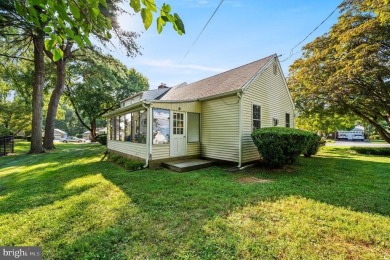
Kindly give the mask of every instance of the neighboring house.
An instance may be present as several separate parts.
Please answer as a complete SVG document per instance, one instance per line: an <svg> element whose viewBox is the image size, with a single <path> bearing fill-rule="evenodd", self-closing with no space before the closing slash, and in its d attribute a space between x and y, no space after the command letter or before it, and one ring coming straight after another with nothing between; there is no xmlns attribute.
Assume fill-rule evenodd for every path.
<svg viewBox="0 0 390 260"><path fill-rule="evenodd" d="M54 140L61 140L62 138L66 138L68 134L66 132L59 129L54 129Z"/></svg>
<svg viewBox="0 0 390 260"><path fill-rule="evenodd" d="M106 134L107 134L107 127L103 127L105 128L99 128L95 129L98 131L96 131L97 135ZM91 134L89 130L87 131L86 131L82 134L82 138L86 140L91 140Z"/></svg>
<svg viewBox="0 0 390 260"><path fill-rule="evenodd" d="M122 101L120 108L104 116L109 119L108 136L108 149L128 157L143 160L145 164L154 167L165 161L191 157L197 157L234 162L239 166L259 159L259 154L251 138L251 133L257 128L274 126L285 127L294 127L294 106L276 54L270 56L254 62L190 84L184 83L171 88L161 85L159 89L146 91L140 93Z"/></svg>

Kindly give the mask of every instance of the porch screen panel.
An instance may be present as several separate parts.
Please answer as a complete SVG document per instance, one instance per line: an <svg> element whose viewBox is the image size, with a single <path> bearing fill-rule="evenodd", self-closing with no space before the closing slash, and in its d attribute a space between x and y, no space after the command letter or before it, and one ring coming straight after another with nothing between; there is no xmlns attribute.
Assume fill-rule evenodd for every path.
<svg viewBox="0 0 390 260"><path fill-rule="evenodd" d="M129 141L127 142L131 141L131 123L132 115L131 113L124 115L125 119L125 123L124 121L125 129L125 136L124 141Z"/></svg>
<svg viewBox="0 0 390 260"><path fill-rule="evenodd" d="M194 142L199 142L200 140L200 114L198 113L188 113L188 123L187 136L188 136L187 140L189 143Z"/></svg>
<svg viewBox="0 0 390 260"><path fill-rule="evenodd" d="M115 125L114 130L115 128L115 133L114 140L118 140L119 142L120 138L120 117L115 117Z"/></svg>
<svg viewBox="0 0 390 260"><path fill-rule="evenodd" d="M132 115L132 119L131 123L132 125L131 138L131 142L135 142L138 143L139 133L139 112L133 112Z"/></svg>
<svg viewBox="0 0 390 260"><path fill-rule="evenodd" d="M138 141L140 143L146 144L147 128L147 114L146 110L141 110L140 113L139 127L139 131L138 136L139 136Z"/></svg>

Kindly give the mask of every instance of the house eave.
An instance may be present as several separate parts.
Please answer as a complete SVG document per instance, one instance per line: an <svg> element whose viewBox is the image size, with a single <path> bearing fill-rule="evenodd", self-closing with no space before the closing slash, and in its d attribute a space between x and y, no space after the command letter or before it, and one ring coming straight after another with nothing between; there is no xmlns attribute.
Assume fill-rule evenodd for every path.
<svg viewBox="0 0 390 260"><path fill-rule="evenodd" d="M143 107L144 102L145 104L144 100L142 100L138 102L128 106L123 107L107 113L103 115L103 118L107 118L118 115L123 114L125 112L132 111L130 110L135 110L140 107Z"/></svg>

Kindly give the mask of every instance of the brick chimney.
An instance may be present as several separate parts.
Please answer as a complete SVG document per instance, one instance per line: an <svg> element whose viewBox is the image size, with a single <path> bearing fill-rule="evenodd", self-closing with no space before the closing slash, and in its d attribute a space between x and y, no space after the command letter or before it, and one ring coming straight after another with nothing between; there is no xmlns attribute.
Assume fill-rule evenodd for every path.
<svg viewBox="0 0 390 260"><path fill-rule="evenodd" d="M165 83L161 83L158 87L158 89L161 89L168 88L166 84Z"/></svg>

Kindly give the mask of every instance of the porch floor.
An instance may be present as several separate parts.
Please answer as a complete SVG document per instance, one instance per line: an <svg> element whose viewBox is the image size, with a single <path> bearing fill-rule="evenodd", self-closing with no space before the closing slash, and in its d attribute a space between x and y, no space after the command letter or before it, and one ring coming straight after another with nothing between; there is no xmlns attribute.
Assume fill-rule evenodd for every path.
<svg viewBox="0 0 390 260"><path fill-rule="evenodd" d="M203 168L210 167L214 162L209 160L195 159L184 159L182 160L174 161L170 162L166 162L162 163L162 166L177 172L186 172Z"/></svg>

